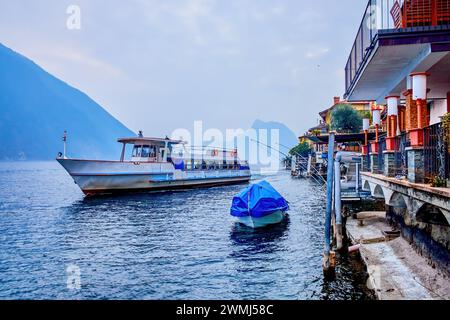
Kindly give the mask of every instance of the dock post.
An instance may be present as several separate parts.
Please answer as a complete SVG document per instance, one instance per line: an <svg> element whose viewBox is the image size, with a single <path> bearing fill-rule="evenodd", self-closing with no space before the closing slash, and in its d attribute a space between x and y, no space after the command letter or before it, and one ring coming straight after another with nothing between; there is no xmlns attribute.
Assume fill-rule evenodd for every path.
<svg viewBox="0 0 450 320"><path fill-rule="evenodd" d="M308 156L307 171L307 176L311 176L311 170L312 156L310 153Z"/></svg>
<svg viewBox="0 0 450 320"><path fill-rule="evenodd" d="M356 192L359 196L360 184L359 186L360 178L360 164L358 163L356 163L356 184L355 186Z"/></svg>
<svg viewBox="0 0 450 320"><path fill-rule="evenodd" d="M327 173L327 201L326 205L325 226L325 235L323 263L323 269L324 275L328 276L332 276L334 273L334 262L332 258L331 249L331 222L332 208L333 178L334 180L333 171L333 161L335 136L334 132L329 133L328 150Z"/></svg>
<svg viewBox="0 0 450 320"><path fill-rule="evenodd" d="M343 245L342 244L342 225L341 202L341 183L340 160L340 156L338 155L334 162L334 190L335 210L336 232L336 244L337 250L341 250Z"/></svg>

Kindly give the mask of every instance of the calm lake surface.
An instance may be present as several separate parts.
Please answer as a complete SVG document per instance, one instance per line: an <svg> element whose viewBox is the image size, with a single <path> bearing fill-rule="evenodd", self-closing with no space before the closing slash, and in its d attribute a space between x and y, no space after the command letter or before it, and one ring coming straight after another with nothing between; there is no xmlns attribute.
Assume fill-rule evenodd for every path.
<svg viewBox="0 0 450 320"><path fill-rule="evenodd" d="M338 265L336 281L325 281L322 276L323 226L326 198L325 193L308 181L291 179L288 172L265 177L290 203L289 217L284 224L268 229L253 231L236 223L229 213L232 196L242 189L242 185L174 192L95 198L85 198L68 174L55 162L20 162L14 163L0 163L0 299L367 299L372 297L365 287L365 274L357 260L345 259ZM80 290L71 285L74 276L79 280Z"/></svg>

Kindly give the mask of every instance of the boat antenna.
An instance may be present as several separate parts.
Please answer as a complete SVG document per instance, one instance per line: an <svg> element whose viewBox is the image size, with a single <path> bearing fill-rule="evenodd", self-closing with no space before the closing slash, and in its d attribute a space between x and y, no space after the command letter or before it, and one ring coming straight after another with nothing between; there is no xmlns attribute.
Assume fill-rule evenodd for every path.
<svg viewBox="0 0 450 320"><path fill-rule="evenodd" d="M67 140L67 132L68 131L64 130L63 137L62 136L63 146L63 157L64 159L68 158L66 156L66 152L67 146L66 148Z"/></svg>

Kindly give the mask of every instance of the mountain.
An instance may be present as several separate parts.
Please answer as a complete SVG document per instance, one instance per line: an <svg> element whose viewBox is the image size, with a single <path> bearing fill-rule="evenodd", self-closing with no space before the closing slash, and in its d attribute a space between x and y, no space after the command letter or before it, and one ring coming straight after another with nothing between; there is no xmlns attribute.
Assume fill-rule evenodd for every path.
<svg viewBox="0 0 450 320"><path fill-rule="evenodd" d="M287 153L290 149L298 144L298 139L294 132L287 127L287 126L282 123L271 121L265 122L258 119L253 122L252 128L257 130L262 129L266 129L268 133L267 132L267 136L270 137L270 130L279 130L279 146L275 141L271 142L269 137L267 144L271 146L271 147L284 153Z"/></svg>
<svg viewBox="0 0 450 320"><path fill-rule="evenodd" d="M68 133L67 154L71 157L76 157L117 159L120 155L120 145L115 141L119 137L136 135L85 94L77 89L72 87L48 73L29 59L0 44L0 160L43 160L54 159L58 152L63 150L62 136L65 129Z"/></svg>

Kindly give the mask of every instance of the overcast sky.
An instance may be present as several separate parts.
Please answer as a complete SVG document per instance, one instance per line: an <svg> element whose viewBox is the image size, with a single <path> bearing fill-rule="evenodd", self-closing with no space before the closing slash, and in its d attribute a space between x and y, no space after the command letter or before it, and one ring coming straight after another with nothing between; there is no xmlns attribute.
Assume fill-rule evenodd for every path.
<svg viewBox="0 0 450 320"><path fill-rule="evenodd" d="M0 42L31 59L54 75L86 93L132 130L143 129L146 135L157 136L169 134L176 128L192 128L194 120L204 120L204 128L248 128L256 118L282 122L298 134L316 124L318 112L330 106L333 96L344 94L344 67L367 1L363 0L295 0L289 1L265 0L189 0L171 1L131 0L127 1L95 0L78 1L44 0L26 1L0 0ZM81 11L81 30L69 30L66 25L69 16L66 12L69 5L78 5Z"/></svg>

